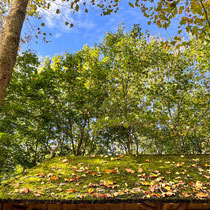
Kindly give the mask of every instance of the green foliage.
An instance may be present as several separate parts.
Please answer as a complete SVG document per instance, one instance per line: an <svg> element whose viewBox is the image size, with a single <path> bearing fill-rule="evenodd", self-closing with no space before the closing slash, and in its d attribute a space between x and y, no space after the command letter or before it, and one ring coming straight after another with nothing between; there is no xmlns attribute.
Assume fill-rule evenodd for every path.
<svg viewBox="0 0 210 210"><path fill-rule="evenodd" d="M8 133L12 140L10 144L15 146L8 146L8 152L2 155L2 161L10 151L15 162L12 166L13 170L18 163L23 167L31 167L44 160L50 152L50 156L72 154L77 155L106 154L138 154L209 153L208 129L209 125L208 120L209 109L208 90L207 86L208 80L207 76L209 55L209 45L203 41L192 38L187 49L167 48L164 42L157 39L145 37L138 25L135 25L132 31L126 33L123 27L119 27L117 34L107 33L105 39L99 44L94 47L84 46L82 50L72 54L67 53L62 56L56 55L51 59L47 57L42 65L36 55L29 53L24 53L18 57L15 71L8 94L0 113L0 132Z"/></svg>
<svg viewBox="0 0 210 210"><path fill-rule="evenodd" d="M178 26L177 33L173 38L172 44L178 43L182 38L182 36L190 33L191 34L202 40L209 40L210 27L209 12L210 5L208 0L160 0L156 1L152 0L132 0L128 2L128 6L134 8L139 8L144 16L149 19L147 22L149 26L152 23L156 24L159 28L163 28L166 29L177 21ZM118 12L121 0L117 0L113 1L109 0L106 1L102 0L98 1L94 0L88 1L78 0L74 0L69 3L69 9L73 14L79 12L83 11L86 13L88 13L91 7L95 7L100 12L101 16L110 15ZM40 19L44 17L40 14L40 10L50 10L54 4L58 7L55 11L55 15L62 16L62 7L67 7L68 0L63 0L62 3L58 4L54 1L52 2L44 0L38 0L34 1L29 1L27 11L27 15ZM11 1L3 0L0 4L1 7L0 12L1 16L0 21L0 29L2 25L6 14L11 5ZM40 36L45 42L48 42L45 37L52 34L44 32L43 33L39 26L35 35L36 39ZM65 25L70 27L70 28L74 26L74 23L73 23L65 17ZM27 35L26 42L30 40L31 35ZM41 26L44 27L45 25L41 22Z"/></svg>
<svg viewBox="0 0 210 210"><path fill-rule="evenodd" d="M28 163L28 158L26 155L26 150L25 152L19 143L17 142L15 137L5 133L0 133L0 166L1 164L0 173L0 181L3 177L4 179L8 176L9 176L16 171L17 167L22 165L24 167L30 167L30 165L26 163Z"/></svg>

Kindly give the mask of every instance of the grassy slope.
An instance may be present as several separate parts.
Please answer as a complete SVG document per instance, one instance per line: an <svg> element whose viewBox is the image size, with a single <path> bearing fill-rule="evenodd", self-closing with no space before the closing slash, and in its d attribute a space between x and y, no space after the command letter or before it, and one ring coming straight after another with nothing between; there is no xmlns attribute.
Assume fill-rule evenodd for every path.
<svg viewBox="0 0 210 210"><path fill-rule="evenodd" d="M201 200L208 199L209 187L208 181L210 174L209 166L210 162L210 156L198 156L194 155L188 156L155 156L143 155L145 156L105 157L57 157L27 171L20 175L15 177L11 180L0 183L0 199L49 200L100 200L105 198L112 199L153 199L196 199Z"/></svg>

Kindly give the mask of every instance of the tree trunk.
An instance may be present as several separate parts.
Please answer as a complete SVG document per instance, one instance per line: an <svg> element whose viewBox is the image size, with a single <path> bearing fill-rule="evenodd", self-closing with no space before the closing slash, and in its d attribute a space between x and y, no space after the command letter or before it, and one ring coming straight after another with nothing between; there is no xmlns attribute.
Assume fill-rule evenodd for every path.
<svg viewBox="0 0 210 210"><path fill-rule="evenodd" d="M18 48L19 46L20 36L22 28L26 13L27 3L28 5L28 0L13 0L12 5L10 11L8 15L5 19L4 25L0 33L0 107L1 107L7 91L12 74L13 69L15 64Z"/></svg>

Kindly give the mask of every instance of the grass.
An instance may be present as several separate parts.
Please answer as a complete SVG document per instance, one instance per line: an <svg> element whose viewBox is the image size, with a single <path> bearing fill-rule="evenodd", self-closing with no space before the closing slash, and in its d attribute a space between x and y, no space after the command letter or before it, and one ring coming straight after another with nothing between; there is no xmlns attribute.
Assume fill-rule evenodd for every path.
<svg viewBox="0 0 210 210"><path fill-rule="evenodd" d="M15 200L19 199L26 200L69 200L76 201L78 200L89 201L109 199L121 199L119 200L137 199L156 200L154 199L169 200L175 200L179 199L190 200L208 200L208 194L210 191L208 181L210 177L210 155L188 155L184 156L170 155L155 156L149 155L143 155L141 156L117 156L77 157L73 156L65 157L56 157L41 164L9 180L3 181L0 185L0 200L4 200L11 199Z"/></svg>

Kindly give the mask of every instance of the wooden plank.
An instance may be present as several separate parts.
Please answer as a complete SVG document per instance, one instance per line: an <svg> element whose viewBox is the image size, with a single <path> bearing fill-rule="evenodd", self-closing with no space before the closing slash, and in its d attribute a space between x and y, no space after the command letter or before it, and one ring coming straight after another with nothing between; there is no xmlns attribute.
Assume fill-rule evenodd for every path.
<svg viewBox="0 0 210 210"><path fill-rule="evenodd" d="M149 202L135 203L116 203L94 204L59 204L61 203L53 204L46 204L20 203L6 203L0 202L0 210L210 210L210 203L165 203L161 202L153 203Z"/></svg>
<svg viewBox="0 0 210 210"><path fill-rule="evenodd" d="M121 203L117 204L113 204L109 203L111 204L105 204L107 205L107 209L110 210L126 210L125 207L125 205Z"/></svg>
<svg viewBox="0 0 210 210"><path fill-rule="evenodd" d="M29 210L48 210L48 204L30 204L30 206L26 209Z"/></svg>
<svg viewBox="0 0 210 210"><path fill-rule="evenodd" d="M76 210L76 204L63 204L63 210Z"/></svg>
<svg viewBox="0 0 210 210"><path fill-rule="evenodd" d="M76 206L75 210L87 210L85 209L89 210L92 210L91 205L92 204L76 204L75 208Z"/></svg>
<svg viewBox="0 0 210 210"><path fill-rule="evenodd" d="M207 210L208 209L209 210L210 208L210 203L189 203L188 209L187 207L186 210Z"/></svg>
<svg viewBox="0 0 210 210"><path fill-rule="evenodd" d="M3 210L12 210L12 203L4 203L3 208Z"/></svg>
<svg viewBox="0 0 210 210"><path fill-rule="evenodd" d="M61 204L48 204L48 208L46 209L51 210L61 210Z"/></svg>

